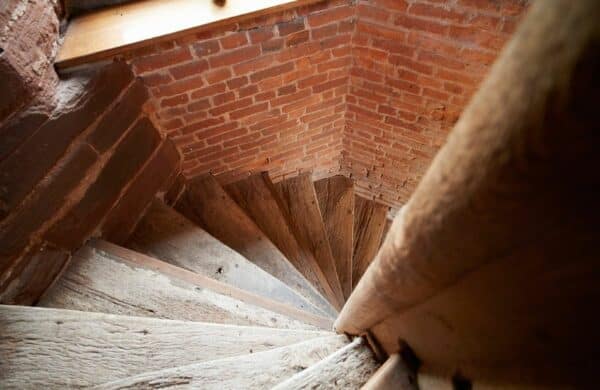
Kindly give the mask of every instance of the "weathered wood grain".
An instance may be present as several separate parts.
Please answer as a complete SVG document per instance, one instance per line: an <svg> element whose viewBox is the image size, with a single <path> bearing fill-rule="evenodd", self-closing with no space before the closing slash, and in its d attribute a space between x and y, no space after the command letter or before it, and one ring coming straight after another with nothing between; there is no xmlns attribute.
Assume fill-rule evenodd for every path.
<svg viewBox="0 0 600 390"><path fill-rule="evenodd" d="M176 204L176 209L225 244L238 252L262 269L277 278L300 294L307 289L312 290L310 284L294 267L260 229L256 224L244 211L227 193L212 175L204 175L189 182L186 191Z"/></svg>
<svg viewBox="0 0 600 390"><path fill-rule="evenodd" d="M360 390L418 390L417 377L416 373L404 362L400 354L392 354L385 362L370 378L366 384Z"/></svg>
<svg viewBox="0 0 600 390"><path fill-rule="evenodd" d="M344 302L344 295L337 274L335 261L333 257L313 184L311 180L310 174L304 174L285 180L276 184L276 188L284 207L291 219L290 223L300 244L314 255L320 271L318 275L321 280L322 287L327 290L327 295L333 305L338 309L342 307Z"/></svg>
<svg viewBox="0 0 600 390"><path fill-rule="evenodd" d="M374 259L381 244L387 219L386 219L388 207L377 203L371 200L356 196L355 201L354 228L354 245L352 277L353 288L355 287L369 265Z"/></svg>
<svg viewBox="0 0 600 390"><path fill-rule="evenodd" d="M119 254L109 253L117 246L108 244L102 251L88 244L75 254L70 266L52 288L48 290L39 302L39 306L119 314L157 317L171 319L245 325L257 325L284 328L292 328L315 329L305 323L221 293L214 288L209 279L205 280L199 275L150 258L142 258L139 263L145 263L147 267L125 260ZM159 272L151 268L153 261L192 274L195 278L191 282L182 278Z"/></svg>
<svg viewBox="0 0 600 390"><path fill-rule="evenodd" d="M354 218L354 193L352 180L343 176L339 175L333 177L317 180L314 184L329 243L331 247L332 254L336 262L336 269L338 276L345 298L348 298L352 290L352 270Z"/></svg>
<svg viewBox="0 0 600 390"><path fill-rule="evenodd" d="M245 179L230 184L224 187L227 192L236 202L253 220L265 234L281 251L292 264L309 282L305 284L307 288L302 291L303 295L307 297L314 305L335 317L338 313L325 298L316 290L320 285L314 269L318 267L315 259L311 252L302 250L295 237L283 209L279 205L276 191L266 172L252 175Z"/></svg>
<svg viewBox="0 0 600 390"><path fill-rule="evenodd" d="M362 338L357 338L350 343L337 351L331 355L274 387L273 390L313 389L359 389L377 369L379 365L376 361L373 354Z"/></svg>
<svg viewBox="0 0 600 390"><path fill-rule="evenodd" d="M129 378L104 384L97 389L124 389L143 388L150 389L177 386L190 388L213 389L219 390L228 389L262 389L269 388L302 370L314 364L345 345L348 341L344 335L336 335L327 337L317 338L300 343L257 353L189 365L165 370L149 372Z"/></svg>
<svg viewBox="0 0 600 390"><path fill-rule="evenodd" d="M232 249L222 243L192 222L159 200L155 200L140 222L130 239L127 246L140 252L177 266L199 273L208 277L270 299L276 300L294 307L319 315L326 315L323 311L316 309L303 297L279 280L249 261Z"/></svg>
<svg viewBox="0 0 600 390"><path fill-rule="evenodd" d="M0 305L0 373L0 388L17 388L46 387L59 388L88 386L151 371L267 350L300 342L313 338L326 336L330 332L275 329L271 328L238 326L115 315L56 309Z"/></svg>

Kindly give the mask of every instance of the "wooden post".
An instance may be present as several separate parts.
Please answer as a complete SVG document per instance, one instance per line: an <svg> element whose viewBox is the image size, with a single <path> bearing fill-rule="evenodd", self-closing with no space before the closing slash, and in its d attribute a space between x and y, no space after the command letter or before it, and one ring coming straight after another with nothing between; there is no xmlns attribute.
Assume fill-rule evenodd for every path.
<svg viewBox="0 0 600 390"><path fill-rule="evenodd" d="M514 262L512 268L501 267L506 284L515 283L522 294L515 298L517 302L495 301L500 306L510 306L506 313L516 313L515 307L531 309L528 313L540 323L559 328L547 343L552 346L561 337L561 349L568 341L582 341L587 335L575 334L566 325L570 319L559 316L585 315L586 325L577 323L578 329L600 325L599 317L585 311L593 308L571 301L555 300L551 303L543 299L550 291L531 288L518 277L532 271L526 266L537 258L541 268L555 266L557 272L548 275L564 277L571 282L560 286L568 297L584 297L597 304L599 292L594 286L600 273L600 265L589 262L598 258L598 249L588 244L599 237L599 209L595 198L600 180L599 136L596 108L600 98L597 73L600 35L600 3L596 0L534 1L526 18L504 50L467 108L411 198L396 218L380 251L349 299L335 324L336 330L352 334L371 333L389 354L398 349L397 340L403 337L425 363L436 347L424 341L435 313L424 314L407 329L408 316L488 265L510 259ZM476 348L453 351L439 344L437 364L443 365L442 357L469 360L469 367L486 365L492 373L493 349L488 357ZM496 344L490 341L490 348L505 348L502 343L521 341L511 329L519 318L502 318L504 333L494 327L492 335L499 338ZM458 324L469 323L459 321L460 313L467 311L468 302L447 301L456 310L438 320ZM580 261L582 271L575 284L563 268L565 261ZM455 327L439 332L457 340L465 333ZM519 336L534 334L534 323L521 321L523 328ZM493 301L494 291L486 291L484 285L471 289ZM471 320L487 310L486 315L494 316L494 308L477 307ZM481 320L481 334L471 334L475 339L493 326ZM529 364L516 356L514 364ZM461 362L446 362L455 369ZM588 338L581 348L591 348ZM560 288L547 283L544 288ZM565 360L573 356L552 357ZM589 239L582 245L581 237Z"/></svg>

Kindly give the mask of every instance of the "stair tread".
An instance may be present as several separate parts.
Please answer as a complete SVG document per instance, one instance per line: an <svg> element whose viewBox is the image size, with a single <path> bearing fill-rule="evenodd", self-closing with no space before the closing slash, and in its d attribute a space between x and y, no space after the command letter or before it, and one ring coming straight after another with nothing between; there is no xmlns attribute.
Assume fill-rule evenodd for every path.
<svg viewBox="0 0 600 390"><path fill-rule="evenodd" d="M226 245L237 251L247 259L278 279L296 291L302 293L308 283L305 279L286 258L283 254L267 237L254 222L244 211L227 193L212 175L205 175L195 179L189 183L186 191L180 198L176 205L176 209Z"/></svg>
<svg viewBox="0 0 600 390"><path fill-rule="evenodd" d="M334 335L325 337L316 338L299 343L266 351L178 367L164 370L149 372L121 380L111 382L97 387L101 389L116 389L146 387L150 384L155 387L166 387L180 385L192 388L213 389L241 389L250 388L254 389L269 388L305 368L317 362L343 346L348 342L346 336L340 335Z"/></svg>
<svg viewBox="0 0 600 390"><path fill-rule="evenodd" d="M388 207L368 199L356 195L355 200L354 227L354 244L352 278L353 288L354 288L376 255L378 251L383 238L384 231L386 224Z"/></svg>
<svg viewBox="0 0 600 390"><path fill-rule="evenodd" d="M295 307L319 315L331 315L316 308L301 295L276 278L245 258L237 252L225 245L188 219L160 201L155 199L127 243L128 247L171 264L178 266L239 288Z"/></svg>
<svg viewBox="0 0 600 390"><path fill-rule="evenodd" d="M327 336L330 332L279 329L169 320L96 313L59 309L0 305L0 354L3 358L0 387L56 387L89 386L150 371L246 354L250 351L257 352L301 342L307 339Z"/></svg>
<svg viewBox="0 0 600 390"><path fill-rule="evenodd" d="M360 389L379 366L370 350L362 338L356 338L350 343L329 356L274 387L273 390L308 389Z"/></svg>
<svg viewBox="0 0 600 390"><path fill-rule="evenodd" d="M354 205L354 193L352 180L340 175L322 179L315 182L315 188L333 257L336 262L336 270L345 298L349 297L352 291L352 267L353 245Z"/></svg>
<svg viewBox="0 0 600 390"><path fill-rule="evenodd" d="M318 317L286 305L250 293L116 245L98 240L87 244L74 255L74 260L59 280L46 293L39 302L40 306L119 314L147 316L172 319L247 325L256 325L280 328L309 329L330 329L330 320L323 317Z"/></svg>
<svg viewBox="0 0 600 390"><path fill-rule="evenodd" d="M317 262L323 286L328 290L328 296L336 308L341 309L345 300L337 274L336 267L328 240L314 187L309 174L307 173L283 181L276 184L278 193L291 220L292 227L299 242L305 249L313 254Z"/></svg>
<svg viewBox="0 0 600 390"><path fill-rule="evenodd" d="M336 316L337 312L325 298L317 290L320 286L317 275L313 271L316 267L316 261L310 253L302 251L289 225L288 220L279 204L276 191L266 172L259 174L254 174L242 180L229 184L224 187L227 192L236 202L253 220L261 230L279 249L306 280L305 288L302 292L312 303L332 316Z"/></svg>

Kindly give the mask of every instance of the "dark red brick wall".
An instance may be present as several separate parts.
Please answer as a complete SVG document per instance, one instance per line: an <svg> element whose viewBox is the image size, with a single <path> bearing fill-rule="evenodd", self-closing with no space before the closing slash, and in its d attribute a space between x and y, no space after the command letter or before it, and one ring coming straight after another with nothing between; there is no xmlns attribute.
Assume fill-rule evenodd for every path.
<svg viewBox="0 0 600 390"><path fill-rule="evenodd" d="M356 4L357 16L356 30L352 40L353 62L349 92L347 96L346 129L344 136L344 173L352 175L361 193L374 197L382 202L396 207L406 202L450 130L525 11L526 1L516 0L361 0Z"/></svg>
<svg viewBox="0 0 600 390"><path fill-rule="evenodd" d="M211 171L226 182L250 171L268 170L274 179L303 170L314 170L318 176L341 172L354 178L360 193L397 208L406 201L468 101L525 11L525 0L362 0L357 1L331 1L228 26L219 30L161 44L132 53L129 58L150 89L157 120L164 132L175 141L184 158L183 170L187 178Z"/></svg>
<svg viewBox="0 0 600 390"><path fill-rule="evenodd" d="M344 126L345 98L348 91L351 56L350 43L354 27L354 8L351 1L331 1L229 26L220 30L165 43L131 55L135 71L146 81L155 104L156 116L164 132L174 140L183 156L183 170L188 177L211 172L226 180L254 170L267 170L275 177L305 169L312 169L324 173L338 172Z"/></svg>

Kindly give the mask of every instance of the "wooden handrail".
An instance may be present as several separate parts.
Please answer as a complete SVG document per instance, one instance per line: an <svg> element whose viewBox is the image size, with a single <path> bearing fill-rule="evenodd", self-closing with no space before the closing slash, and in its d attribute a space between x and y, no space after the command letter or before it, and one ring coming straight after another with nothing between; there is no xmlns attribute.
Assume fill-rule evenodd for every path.
<svg viewBox="0 0 600 390"><path fill-rule="evenodd" d="M411 198L396 218L380 251L347 302L335 324L336 330L355 335L369 333L390 353L396 352L400 338L406 340L424 361L474 375L488 375L506 361L506 370L519 363L525 373L532 365L577 358L560 354L564 341L582 341L590 335L569 334L570 320L559 315L583 315L590 302L546 302L543 296L564 293L567 297L599 296L595 285L600 269L588 261L599 253L590 247L589 238L599 239L598 208L593 197L595 186L600 184L597 122L598 82L594 69L598 63L598 42L600 38L600 2L593 0L557 0L550 2L534 2L526 18L493 67L489 75L466 109ZM547 344L557 348L554 354L541 353L549 347L536 338L534 325L541 322L556 330ZM539 268L568 283L559 287L535 273ZM581 273L573 274L564 257L567 248L575 251L567 260L581 263ZM515 317L498 318L505 326L494 329L491 317L501 311ZM521 294L516 302L505 302L513 285ZM581 330L600 325L598 315L592 316L591 324L576 324ZM530 308L532 319L523 320L516 307ZM496 275L487 268L488 264L501 264ZM529 342L521 351L504 347ZM541 290L528 285L526 276L540 285ZM590 349L589 340L572 348ZM498 307L486 307L482 302L498 303ZM477 283L478 277L495 283ZM486 289L501 286L498 293ZM531 335L531 340L522 340L523 335ZM461 303L453 300L463 296Z"/></svg>

